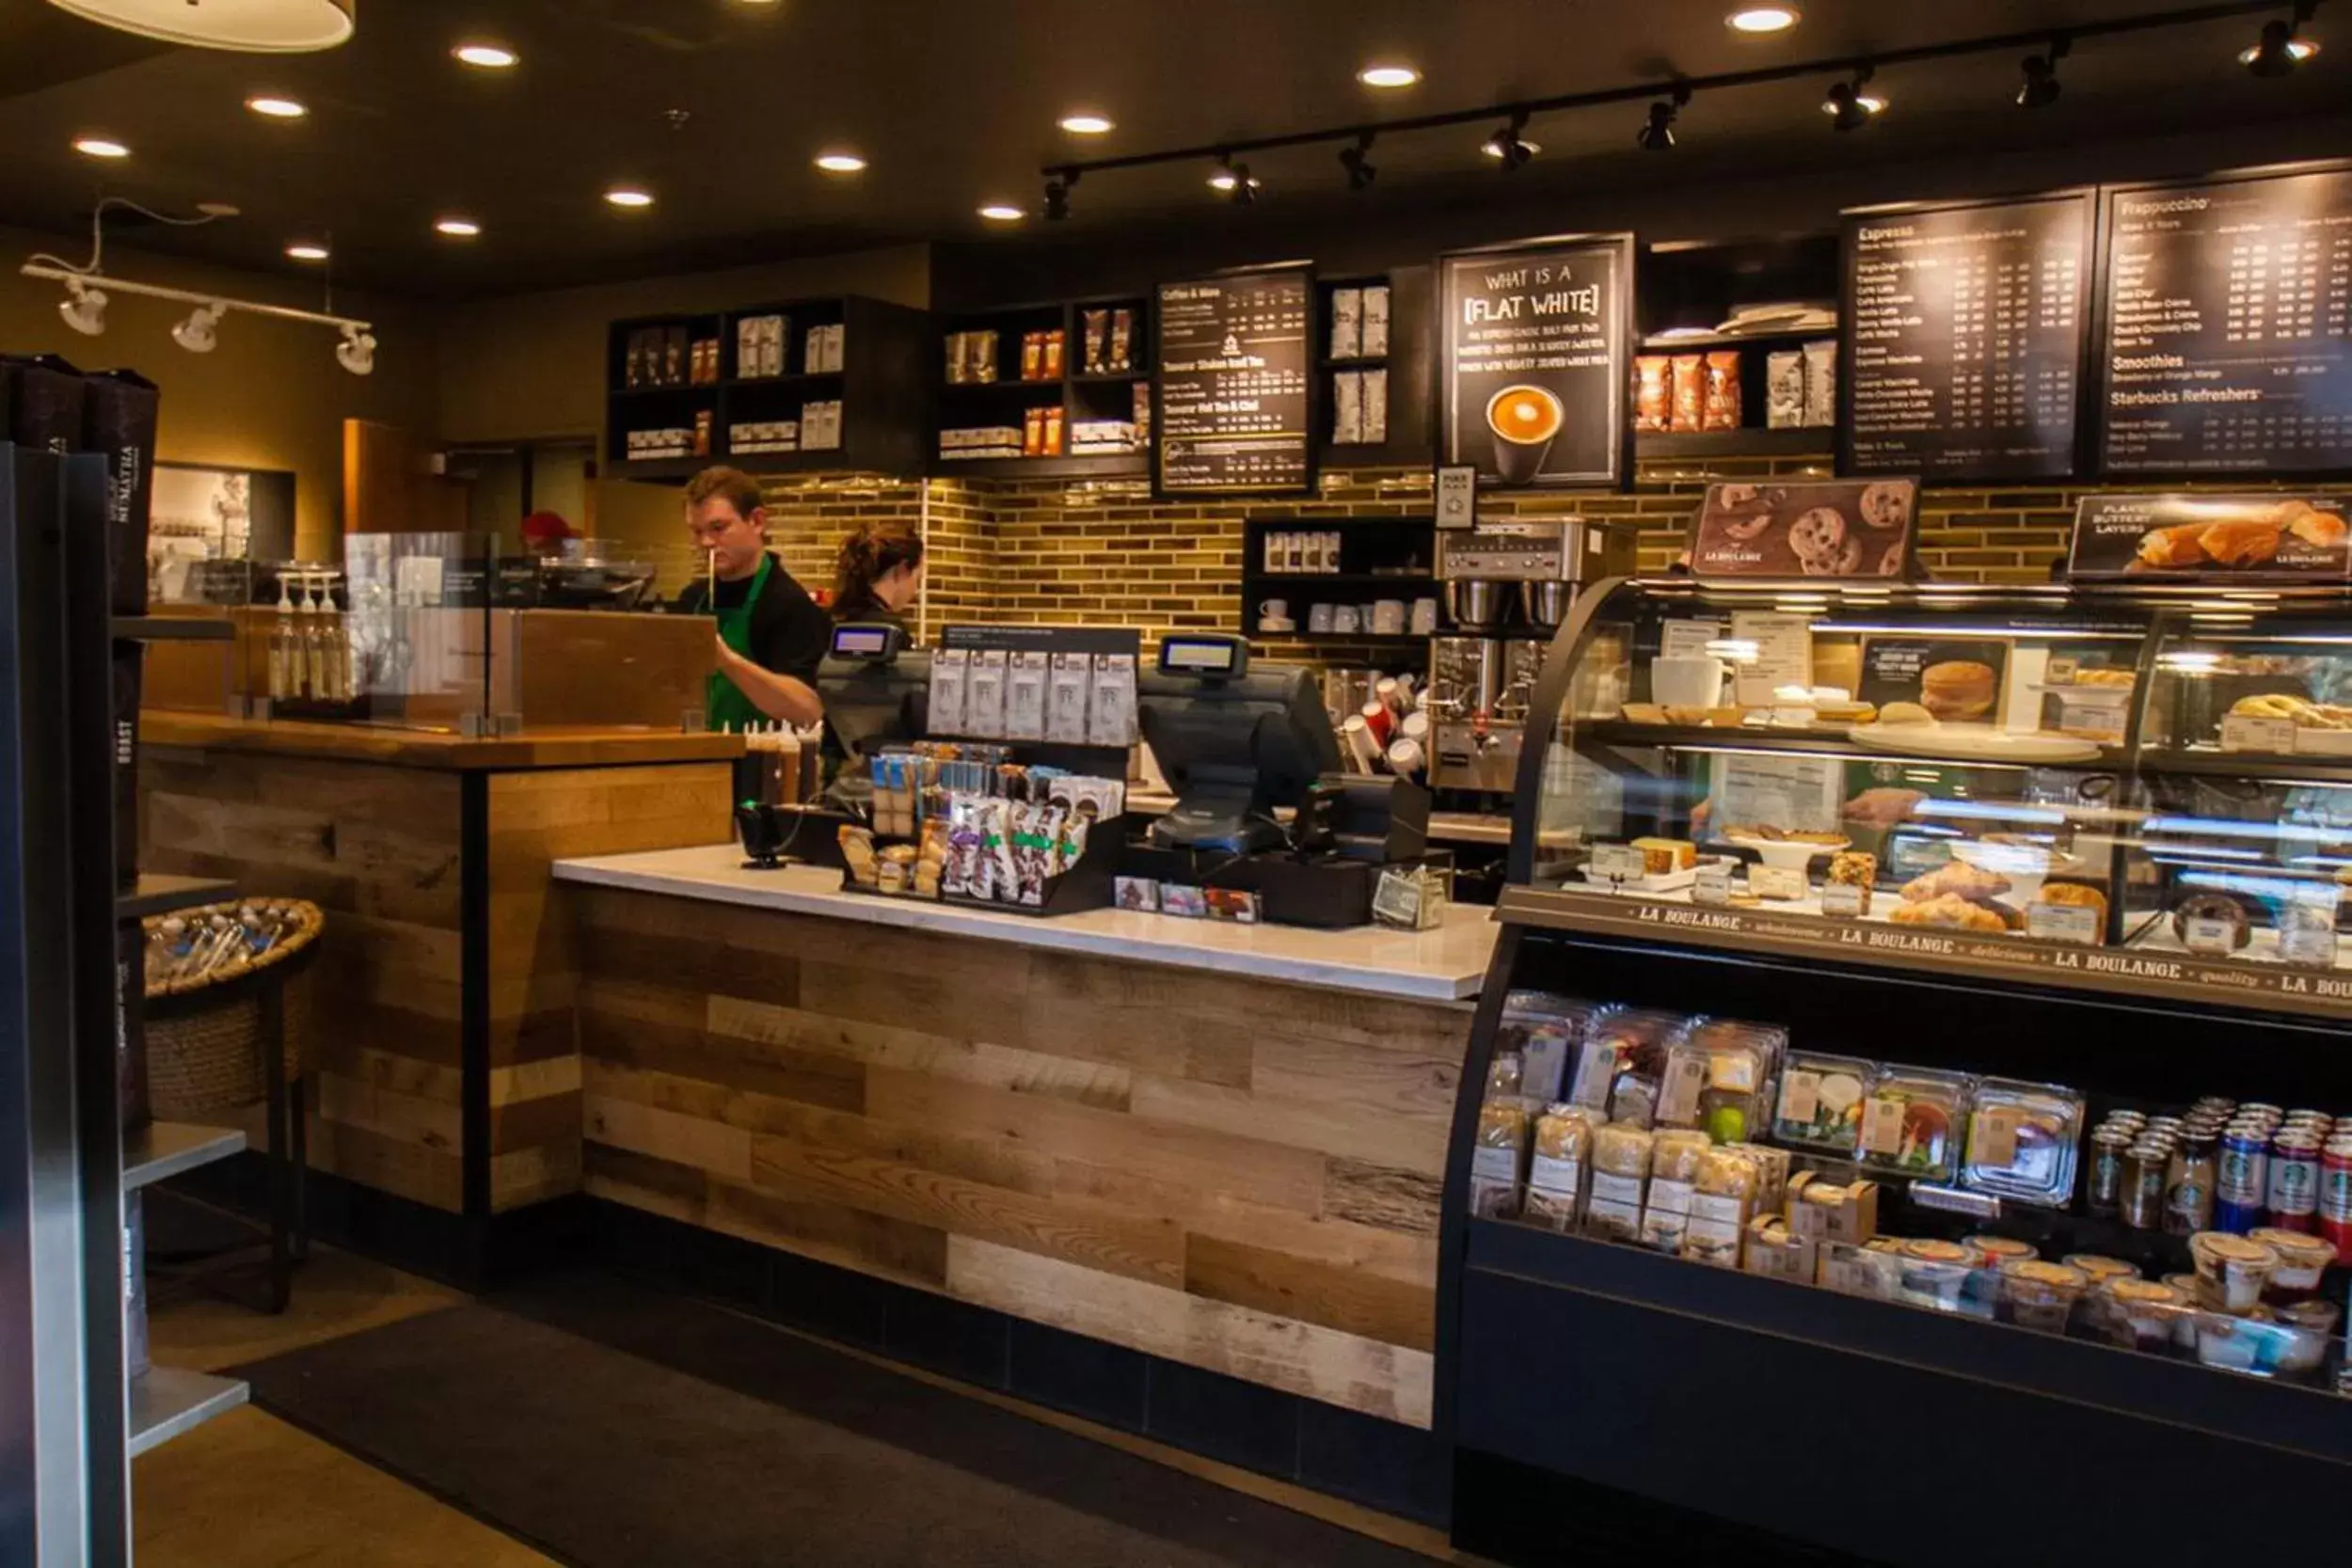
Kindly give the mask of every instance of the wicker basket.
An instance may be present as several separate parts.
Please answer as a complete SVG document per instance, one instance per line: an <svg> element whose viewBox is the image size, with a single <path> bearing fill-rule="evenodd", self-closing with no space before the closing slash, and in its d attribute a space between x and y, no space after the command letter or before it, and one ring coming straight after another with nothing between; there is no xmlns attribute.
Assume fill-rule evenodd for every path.
<svg viewBox="0 0 2352 1568"><path fill-rule="evenodd" d="M283 985L284 1071L289 1083L301 1077L302 1037L307 1012L306 958L324 927L316 906L299 900L270 900L293 907L295 930L260 958L217 970L199 983L168 983L148 989L145 1034L150 1095L153 1115L164 1120L202 1121L209 1115L251 1104L266 1097L261 1041L262 987ZM183 918L200 919L216 912L234 914L237 903L226 903L185 911ZM151 929L162 917L151 917L145 924Z"/></svg>

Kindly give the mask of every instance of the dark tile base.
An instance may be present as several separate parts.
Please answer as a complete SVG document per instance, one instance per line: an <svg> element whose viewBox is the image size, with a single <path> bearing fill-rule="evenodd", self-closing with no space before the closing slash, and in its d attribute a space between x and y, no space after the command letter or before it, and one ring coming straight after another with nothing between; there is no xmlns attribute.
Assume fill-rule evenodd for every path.
<svg viewBox="0 0 2352 1568"><path fill-rule="evenodd" d="M1452 1473L1449 1450L1433 1434L753 1243L596 1199L587 1199L589 1235L598 1261L675 1289L759 1313L787 1325L1229 1463L1443 1528L1451 1516Z"/></svg>

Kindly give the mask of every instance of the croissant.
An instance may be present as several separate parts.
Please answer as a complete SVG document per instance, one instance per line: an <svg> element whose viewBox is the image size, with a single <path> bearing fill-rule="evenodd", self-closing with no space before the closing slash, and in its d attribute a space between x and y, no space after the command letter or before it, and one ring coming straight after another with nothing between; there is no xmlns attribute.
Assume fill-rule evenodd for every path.
<svg viewBox="0 0 2352 1568"><path fill-rule="evenodd" d="M2280 526L2265 518L2218 521L2204 528L2197 542L2213 560L2225 565L2244 567L2270 561L2277 556L2281 533Z"/></svg>
<svg viewBox="0 0 2352 1568"><path fill-rule="evenodd" d="M2208 525L2186 524L2149 531L2140 541L2137 550L2138 560L2147 565L2160 567L2177 567L2198 564L2205 560L2205 551L2199 539Z"/></svg>
<svg viewBox="0 0 2352 1568"><path fill-rule="evenodd" d="M2331 548L2343 546L2347 536L2347 523L2342 515L2319 510L2301 500L2294 500L2282 504L2273 512L2273 518L2296 538L2315 547Z"/></svg>

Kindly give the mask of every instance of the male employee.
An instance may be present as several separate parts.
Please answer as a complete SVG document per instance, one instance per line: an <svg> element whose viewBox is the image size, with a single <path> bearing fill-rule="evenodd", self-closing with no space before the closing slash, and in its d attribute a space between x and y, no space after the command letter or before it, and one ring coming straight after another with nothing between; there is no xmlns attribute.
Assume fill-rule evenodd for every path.
<svg viewBox="0 0 2352 1568"><path fill-rule="evenodd" d="M694 581L681 595L675 607L682 613L715 613L717 622L716 668L707 681L707 725L715 732L776 719L805 726L822 718L822 705L813 683L830 644L831 620L767 548L767 517L756 480L738 469L714 466L694 476L685 492L688 530L696 548L708 552L716 583L715 605L707 579Z"/></svg>

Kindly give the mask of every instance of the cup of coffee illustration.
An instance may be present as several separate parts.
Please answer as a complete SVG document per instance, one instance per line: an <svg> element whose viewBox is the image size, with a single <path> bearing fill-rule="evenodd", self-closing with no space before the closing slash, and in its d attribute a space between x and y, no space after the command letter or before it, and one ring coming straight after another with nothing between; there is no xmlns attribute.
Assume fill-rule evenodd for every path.
<svg viewBox="0 0 2352 1568"><path fill-rule="evenodd" d="M1505 483L1519 484L1531 482L1540 471L1550 446L1564 423L1565 410L1560 399L1546 388L1516 383L1497 390L1486 404L1486 419L1494 439L1496 469Z"/></svg>

